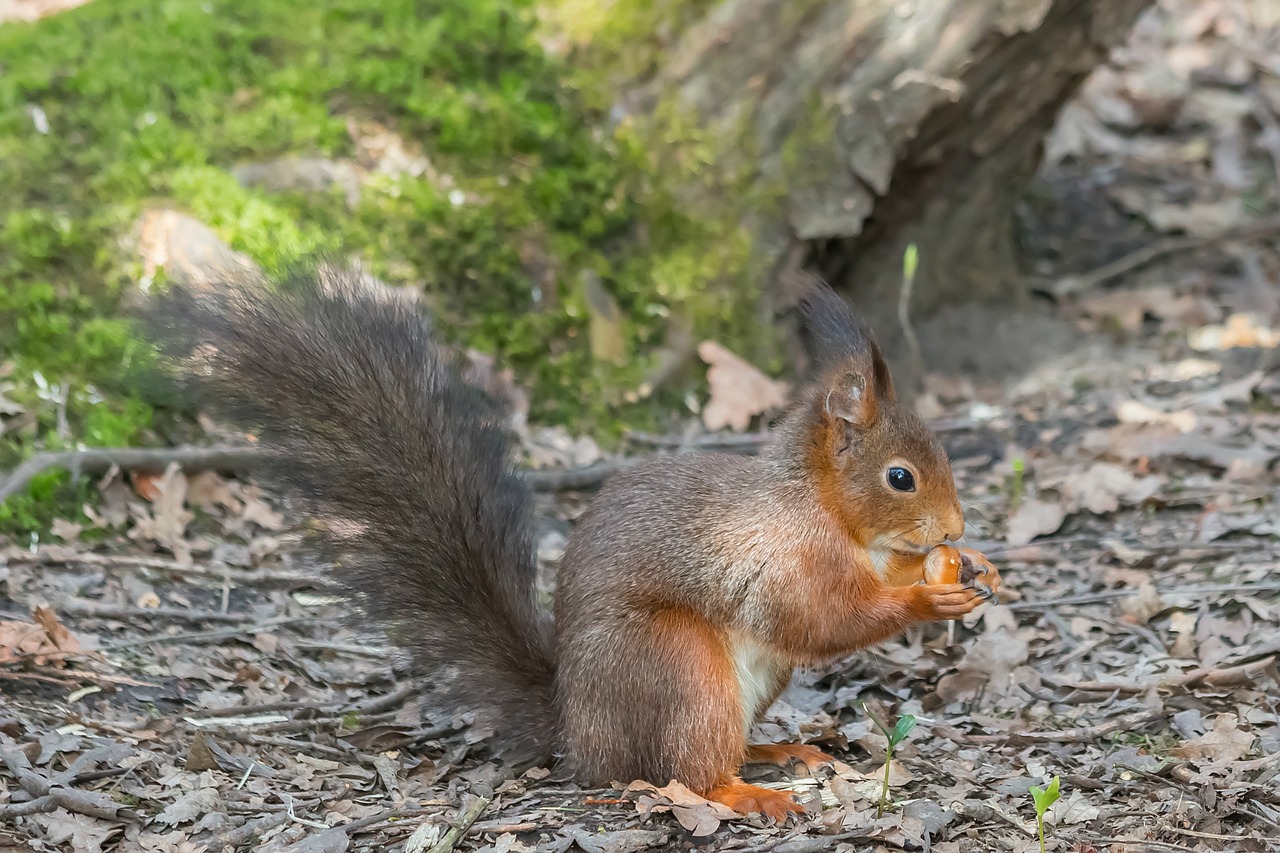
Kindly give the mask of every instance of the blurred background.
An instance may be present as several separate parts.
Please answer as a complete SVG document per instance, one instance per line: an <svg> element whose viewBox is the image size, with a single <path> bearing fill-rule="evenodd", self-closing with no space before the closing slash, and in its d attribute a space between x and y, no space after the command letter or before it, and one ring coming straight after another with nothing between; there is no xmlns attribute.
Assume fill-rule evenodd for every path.
<svg viewBox="0 0 1280 853"><path fill-rule="evenodd" d="M449 340L500 381L522 420L555 433L560 462L597 458L600 447L565 451L580 439L614 450L629 432L751 426L776 409L803 356L786 311L785 272L805 268L826 276L873 322L922 409L933 417L975 401L998 402L1004 384L1099 340L1118 344L1225 322L1258 344L1274 346L1280 83L1276 3L1244 0L1047 0L1043 3L711 0L420 0L292 2L3 0L0 16L0 471L38 451L173 443L190 436L138 378L151 355L124 318L130 302L156 283L238 262L276 273L315 251L356 256L380 279L419 291ZM40 530L89 495L61 470L44 470L0 508L0 528L14 535ZM722 400L707 379L708 363L721 363Z"/></svg>

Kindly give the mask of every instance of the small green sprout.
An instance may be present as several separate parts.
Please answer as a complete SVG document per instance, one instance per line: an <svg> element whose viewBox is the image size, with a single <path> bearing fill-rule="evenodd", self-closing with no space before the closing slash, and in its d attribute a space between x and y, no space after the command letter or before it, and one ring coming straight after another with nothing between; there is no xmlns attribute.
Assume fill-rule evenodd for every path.
<svg viewBox="0 0 1280 853"><path fill-rule="evenodd" d="M1045 853L1044 816L1050 807L1059 799L1060 785L1060 780L1058 776L1054 776L1051 782L1043 789L1038 786L1030 786L1030 792L1036 813L1040 849L1041 853Z"/></svg>
<svg viewBox="0 0 1280 853"><path fill-rule="evenodd" d="M1024 475L1025 465L1024 460L1020 457L1015 457L1012 461L1012 468L1013 472L1011 484L1011 494L1010 499L1011 509L1016 510L1022 498L1024 487Z"/></svg>
<svg viewBox="0 0 1280 853"><path fill-rule="evenodd" d="M878 816L882 816L889 804L890 776L893 753L896 746L904 741L917 724L917 718L909 714L905 714L898 719L892 730L888 729L878 718L874 716L864 702L863 707L872 721L886 737L888 742L881 799L878 808Z"/></svg>
<svg viewBox="0 0 1280 853"><path fill-rule="evenodd" d="M924 390L924 363L921 349L910 319L910 301L915 282L915 277L919 262L919 252L916 244L912 243L906 247L903 256L903 280L899 295L898 316L903 333L911 354L913 376L911 381L918 393Z"/></svg>
<svg viewBox="0 0 1280 853"><path fill-rule="evenodd" d="M909 243L905 250L903 257L903 272L905 280L909 280L914 279L919 260L919 254L918 249L915 243Z"/></svg>

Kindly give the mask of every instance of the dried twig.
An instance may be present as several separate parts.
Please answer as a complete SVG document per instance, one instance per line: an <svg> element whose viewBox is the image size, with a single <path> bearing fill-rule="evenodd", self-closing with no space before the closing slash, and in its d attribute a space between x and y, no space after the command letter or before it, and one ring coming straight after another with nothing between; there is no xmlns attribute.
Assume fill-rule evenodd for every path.
<svg viewBox="0 0 1280 853"><path fill-rule="evenodd" d="M86 473L102 473L115 466L125 470L141 470L164 471L172 462L187 470L214 470L233 471L252 467L261 460L262 452L254 447L215 446L210 447L142 448L95 448L81 450L37 453L17 466L0 484L0 501L5 500L25 487L33 477L47 470L62 469Z"/></svg>
<svg viewBox="0 0 1280 853"><path fill-rule="evenodd" d="M314 711L318 713L355 713L360 715L378 713L397 707L416 692L416 686L410 683L402 685L391 693L372 698L366 702L357 704L342 701L312 702L281 702L253 705L237 705L206 710L202 713L202 717L227 717L254 716L269 713L304 711Z"/></svg>
<svg viewBox="0 0 1280 853"><path fill-rule="evenodd" d="M1118 731L1126 731L1165 717L1163 712L1145 710L1137 713L1120 716L1097 725L1056 731L1011 732L1000 734L964 734L946 726L948 739L957 739L967 742L981 744L999 744L1022 745L1048 743L1093 743Z"/></svg>
<svg viewBox="0 0 1280 853"><path fill-rule="evenodd" d="M1131 253L1084 274L1062 277L1050 287L1050 293L1060 298L1083 292L1168 255L1197 249L1228 241L1255 240L1280 231L1280 217L1272 217L1225 229L1210 235L1173 236L1158 240Z"/></svg>
<svg viewBox="0 0 1280 853"><path fill-rule="evenodd" d="M155 635L104 645L101 650L105 652L113 652L125 649L157 643L171 644L178 643L194 644L200 642L229 639L240 637L247 641L255 634L272 629L288 626L296 626L318 621L318 617L288 617L244 624L225 629L205 631Z"/></svg>
<svg viewBox="0 0 1280 853"><path fill-rule="evenodd" d="M1132 694L1145 692L1153 685L1166 688L1177 687L1193 687L1203 684L1214 687L1237 686L1251 681L1264 674L1278 660L1275 654L1230 667L1214 668L1198 668L1181 674L1153 679L1140 683L1089 681L1070 681L1063 679L1056 679L1049 673L1042 674L1045 680L1057 687L1063 687L1083 692Z"/></svg>
<svg viewBox="0 0 1280 853"><path fill-rule="evenodd" d="M543 492L570 491L595 487L614 474L628 469L644 461L645 457L624 457L616 459L598 462L588 466L578 468L525 471L523 477L533 490Z"/></svg>
<svg viewBox="0 0 1280 853"><path fill-rule="evenodd" d="M1024 601L1008 604L1011 610L1019 611L1048 609L1067 606L1094 604L1130 597L1137 594L1137 589L1118 589L1083 595L1047 600ZM1193 596L1199 598L1249 592L1259 593L1280 591L1280 582L1231 584L1176 588L1161 591L1161 597L1166 599L1181 596Z"/></svg>
<svg viewBox="0 0 1280 853"><path fill-rule="evenodd" d="M167 607L148 608L124 606L105 605L98 602L83 600L70 600L59 605L57 610L72 615L99 618L128 620L133 619L147 620L166 619L178 621L201 622L245 623L252 618L248 613L228 613L204 610L189 610Z"/></svg>
<svg viewBox="0 0 1280 853"><path fill-rule="evenodd" d="M458 843L490 803L490 799L483 797L476 797L461 811L451 827L441 838L437 843L430 848L429 853L448 853L453 850Z"/></svg>
<svg viewBox="0 0 1280 853"><path fill-rule="evenodd" d="M0 502L20 491L37 475L47 470L60 469L88 472L102 472L115 465L126 470L163 470L169 463L176 463L186 470L214 470L229 471L252 470L261 466L268 455L262 448L247 446L210 447L142 448L112 448L40 453L23 462L0 482ZM644 460L631 458L618 458L575 469L526 471L522 474L533 490L548 492L582 489L596 486L612 474L630 467Z"/></svg>

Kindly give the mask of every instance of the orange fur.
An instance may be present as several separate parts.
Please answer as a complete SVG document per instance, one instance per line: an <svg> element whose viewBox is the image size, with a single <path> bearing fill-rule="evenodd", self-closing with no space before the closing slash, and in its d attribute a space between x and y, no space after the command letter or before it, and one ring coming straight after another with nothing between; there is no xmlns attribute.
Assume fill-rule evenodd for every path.
<svg viewBox="0 0 1280 853"><path fill-rule="evenodd" d="M798 802L792 794L745 783L733 776L724 780L705 794L706 798L727 806L740 814L761 813L778 822L784 822L789 815L806 813L806 808Z"/></svg>
<svg viewBox="0 0 1280 853"><path fill-rule="evenodd" d="M817 748L807 744L756 744L748 746L745 763L771 764L786 768L799 764L812 774L818 768L833 763L834 759Z"/></svg>

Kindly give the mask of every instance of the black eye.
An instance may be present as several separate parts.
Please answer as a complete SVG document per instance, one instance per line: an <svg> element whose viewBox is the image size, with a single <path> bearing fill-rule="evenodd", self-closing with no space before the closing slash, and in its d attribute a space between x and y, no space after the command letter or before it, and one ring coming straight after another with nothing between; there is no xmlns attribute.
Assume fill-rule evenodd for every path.
<svg viewBox="0 0 1280 853"><path fill-rule="evenodd" d="M915 491L915 482L914 477L911 472L904 468L895 466L888 469L886 473L887 481L894 490L902 492L911 492Z"/></svg>

